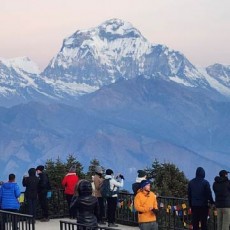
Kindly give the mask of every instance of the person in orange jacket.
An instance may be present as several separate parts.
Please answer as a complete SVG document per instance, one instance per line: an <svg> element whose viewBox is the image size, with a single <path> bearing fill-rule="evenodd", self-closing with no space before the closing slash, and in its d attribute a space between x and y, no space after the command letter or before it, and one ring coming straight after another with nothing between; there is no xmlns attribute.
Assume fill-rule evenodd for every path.
<svg viewBox="0 0 230 230"><path fill-rule="evenodd" d="M138 212L138 218L139 228L142 230L158 230L158 226L156 218L158 211L158 206L156 196L151 190L150 192L150 181L148 180L143 180L140 185L140 189L138 190L136 195L134 199L134 206L135 208Z"/></svg>
<svg viewBox="0 0 230 230"><path fill-rule="evenodd" d="M76 173L76 167L74 164L70 169L68 173L65 176L62 181L62 185L65 189L64 194L65 192L67 202L68 204L69 209L69 213L70 219L76 218L74 213L70 208L70 206L74 192L75 187L79 180L79 178L77 174Z"/></svg>

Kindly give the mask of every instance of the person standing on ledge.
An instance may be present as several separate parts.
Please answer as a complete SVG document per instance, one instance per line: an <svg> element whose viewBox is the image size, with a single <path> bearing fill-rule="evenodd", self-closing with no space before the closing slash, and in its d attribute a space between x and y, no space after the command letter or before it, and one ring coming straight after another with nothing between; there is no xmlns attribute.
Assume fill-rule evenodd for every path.
<svg viewBox="0 0 230 230"><path fill-rule="evenodd" d="M49 221L48 212L48 203L47 196L48 190L52 189L50 187L50 185L48 176L44 171L44 167L43 165L39 165L38 167L37 165L36 171L39 177L38 188L38 197L39 201L42 211L42 219L39 221L44 222L45 222Z"/></svg>
<svg viewBox="0 0 230 230"><path fill-rule="evenodd" d="M21 193L18 185L15 181L15 176L14 174L10 174L9 177L9 181L5 183L3 183L0 189L0 209L11 212L18 212L20 205L18 199L19 198ZM3 230L5 229L6 216L4 214L1 223L0 229ZM17 224L17 217L14 222L13 220L13 227L12 225L13 230L17 230L18 229Z"/></svg>
<svg viewBox="0 0 230 230"><path fill-rule="evenodd" d="M156 196L150 189L151 189L150 182L149 180L142 180L140 184L140 188L137 192L137 193L134 199L134 206L135 208L138 212L138 221L140 230L158 230L158 224L156 219L158 211L158 206Z"/></svg>
<svg viewBox="0 0 230 230"><path fill-rule="evenodd" d="M104 215L105 216L104 199L101 194L100 188L101 188L102 183L104 179L103 178L103 171L101 166L96 166L95 169L95 174L93 178L93 181L95 189L95 194L93 194L97 197L99 204L100 210L98 218L98 224L106 224L103 220Z"/></svg>
<svg viewBox="0 0 230 230"><path fill-rule="evenodd" d="M77 183L78 183L79 179L78 175L76 173L76 167L74 164L69 170L69 171L65 176L62 181L62 186L63 186L65 190L64 191L66 198L69 210L69 213L70 219L74 219L75 217L74 213L70 207L71 201L74 194L74 190Z"/></svg>
<svg viewBox="0 0 230 230"><path fill-rule="evenodd" d="M110 190L112 192L111 196L106 198L107 202L107 213L108 223L108 227L117 227L119 226L115 224L115 218L117 203L119 188L124 186L124 176L120 174L115 178L114 179L114 175L113 170L109 169L106 170L105 180L107 179L109 180Z"/></svg>
<svg viewBox="0 0 230 230"><path fill-rule="evenodd" d="M228 174L229 172L225 170L221 170L219 173L219 176L216 176L214 180L216 181L213 184L213 190L215 194L215 205L217 209L217 230L229 230L230 222L230 182L228 178Z"/></svg>
<svg viewBox="0 0 230 230"><path fill-rule="evenodd" d="M209 204L214 204L214 200L213 199L211 190L210 185L208 181L204 179L205 177L205 171L202 167L198 167L196 170L196 176L189 182L188 187L188 196L189 206L191 207L192 215L192 220L193 230L199 230L199 221L201 224L201 230L207 230L207 222L208 216Z"/></svg>
<svg viewBox="0 0 230 230"><path fill-rule="evenodd" d="M39 181L39 179L36 175L36 169L34 168L30 168L28 171L28 176L24 176L22 182L22 184L25 188L26 186L25 193L25 199L28 205L28 214L33 216L35 222L36 218L37 200L38 193L37 192L38 185Z"/></svg>
<svg viewBox="0 0 230 230"><path fill-rule="evenodd" d="M137 171L138 175L136 179L136 182L132 184L132 188L134 195L134 197L137 193L137 192L140 188L141 181L146 180L147 174L144 170L139 170Z"/></svg>

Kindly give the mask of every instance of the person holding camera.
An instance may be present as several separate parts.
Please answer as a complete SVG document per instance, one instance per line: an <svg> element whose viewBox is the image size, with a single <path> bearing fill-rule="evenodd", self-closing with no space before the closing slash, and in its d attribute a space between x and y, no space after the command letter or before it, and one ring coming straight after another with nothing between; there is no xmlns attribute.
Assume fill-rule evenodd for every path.
<svg viewBox="0 0 230 230"><path fill-rule="evenodd" d="M119 188L124 186L124 176L120 174L115 178L114 179L114 174L112 170L111 169L107 169L106 172L105 179L109 179L110 183L110 189L112 192L112 193L111 197L107 197L107 213L108 223L108 227L117 227L119 226L115 224L115 215L116 211L117 203Z"/></svg>
<svg viewBox="0 0 230 230"><path fill-rule="evenodd" d="M134 199L134 206L135 208L138 212L138 221L140 230L158 230L157 218L158 210L158 206L156 196L150 189L151 189L149 180L142 180L140 184L140 189L138 190L136 195Z"/></svg>

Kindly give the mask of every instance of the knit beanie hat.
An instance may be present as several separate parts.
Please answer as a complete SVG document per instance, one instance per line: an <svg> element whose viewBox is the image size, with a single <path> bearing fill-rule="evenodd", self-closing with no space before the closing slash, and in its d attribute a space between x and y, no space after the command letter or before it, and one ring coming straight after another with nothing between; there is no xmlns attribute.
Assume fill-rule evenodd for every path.
<svg viewBox="0 0 230 230"><path fill-rule="evenodd" d="M102 173L102 171L103 171L101 166L96 166L95 168L95 172L98 173Z"/></svg>
<svg viewBox="0 0 230 230"><path fill-rule="evenodd" d="M230 172L226 170L221 170L219 173L220 178L221 177L224 177Z"/></svg>
<svg viewBox="0 0 230 230"><path fill-rule="evenodd" d="M141 180L140 188L144 189L143 188L147 185L151 183L150 182L149 180L143 180L142 182Z"/></svg>
<svg viewBox="0 0 230 230"><path fill-rule="evenodd" d="M147 175L147 173L143 170L138 170L137 173L138 173L138 177L141 178Z"/></svg>
<svg viewBox="0 0 230 230"><path fill-rule="evenodd" d="M43 165L39 165L38 167L37 165L36 172L38 170L43 171L44 170L44 166Z"/></svg>
<svg viewBox="0 0 230 230"><path fill-rule="evenodd" d="M106 175L112 175L113 173L114 172L110 169L107 169L106 171Z"/></svg>
<svg viewBox="0 0 230 230"><path fill-rule="evenodd" d="M70 173L72 173L76 172L76 165L75 165L71 166L71 168L69 170Z"/></svg>

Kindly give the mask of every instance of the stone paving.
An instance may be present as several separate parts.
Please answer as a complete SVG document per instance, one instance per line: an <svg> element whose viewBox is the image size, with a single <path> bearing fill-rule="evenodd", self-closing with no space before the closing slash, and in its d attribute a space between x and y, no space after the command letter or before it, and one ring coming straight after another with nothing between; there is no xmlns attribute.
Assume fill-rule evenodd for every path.
<svg viewBox="0 0 230 230"><path fill-rule="evenodd" d="M70 218L63 218L61 219L50 219L50 221L48 222L42 222L38 220L36 222L35 226L35 230L59 230L60 228L60 220L71 222L76 222L73 220L68 219ZM119 226L118 225L117 229L122 230L129 230L134 229L132 230L136 230L140 229L137 227L122 225L118 224ZM103 227L107 227L107 225L102 225Z"/></svg>

